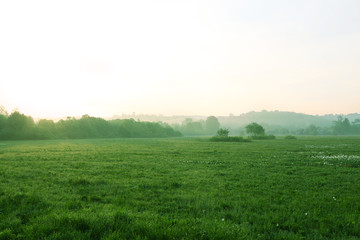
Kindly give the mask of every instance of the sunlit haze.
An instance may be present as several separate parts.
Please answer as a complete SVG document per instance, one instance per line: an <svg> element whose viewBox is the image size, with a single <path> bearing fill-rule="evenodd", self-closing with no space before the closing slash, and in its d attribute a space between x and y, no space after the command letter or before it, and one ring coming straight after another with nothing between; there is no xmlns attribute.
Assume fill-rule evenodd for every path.
<svg viewBox="0 0 360 240"><path fill-rule="evenodd" d="M315 114L360 112L360 0L333 1L329 0L309 1L149 1L45 1L0 1L0 104L10 112L15 109L32 116L52 118L88 114L93 116L108 117L123 113L178 115L218 115L238 114L254 110L280 110Z"/></svg>

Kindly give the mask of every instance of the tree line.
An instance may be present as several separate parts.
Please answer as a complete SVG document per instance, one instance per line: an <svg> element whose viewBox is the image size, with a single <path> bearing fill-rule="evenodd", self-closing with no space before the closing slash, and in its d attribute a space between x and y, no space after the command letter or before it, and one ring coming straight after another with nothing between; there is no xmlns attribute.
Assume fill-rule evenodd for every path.
<svg viewBox="0 0 360 240"><path fill-rule="evenodd" d="M176 130L187 136L191 136L212 135L216 134L216 133L220 127L220 124L217 118L213 116L209 116L204 120L195 121L190 118L186 118L181 124L172 124L172 127Z"/></svg>
<svg viewBox="0 0 360 240"><path fill-rule="evenodd" d="M296 130L290 131L286 131L286 129L285 128L286 133L289 133L297 135L360 135L360 119L355 119L355 120L351 122L348 118L340 116L338 116L338 118L335 122L334 120L332 125L328 127L320 127L313 124L310 124L308 127L304 128L300 128Z"/></svg>
<svg viewBox="0 0 360 240"><path fill-rule="evenodd" d="M107 121L101 118L93 117L84 114L79 120L72 117L56 122L52 120L42 119L37 122L34 121L32 117L23 114L17 111L14 112L9 115L4 112L0 112L0 139L3 140L42 139L71 139L94 138L105 138L128 137L177 137L182 135L180 132L175 130L166 123L155 122L144 122L136 121L133 119L121 119Z"/></svg>
<svg viewBox="0 0 360 240"><path fill-rule="evenodd" d="M356 119L351 121L347 118L342 116L338 116L337 120L332 122L332 125L328 126L320 127L314 124L311 124L304 128L290 129L280 126L275 126L266 124L262 124L267 131L268 134L273 135L290 135L288 134L297 135L360 135L360 119ZM214 116L210 116L205 120L201 120L195 121L190 118L185 119L181 124L172 124L171 126L176 130L187 136L208 136L215 135L220 127L225 128L229 130L229 134L234 135L241 135L239 136L249 135L249 126L260 129L259 126L251 124L242 127L234 128L219 123L218 119Z"/></svg>

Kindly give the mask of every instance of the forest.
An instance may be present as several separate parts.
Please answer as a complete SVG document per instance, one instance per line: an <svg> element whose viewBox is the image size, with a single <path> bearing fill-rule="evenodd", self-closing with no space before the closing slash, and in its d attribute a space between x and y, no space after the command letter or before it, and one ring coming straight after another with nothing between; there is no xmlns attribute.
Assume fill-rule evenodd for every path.
<svg viewBox="0 0 360 240"><path fill-rule="evenodd" d="M186 136L208 136L217 133L209 126L214 126L218 125L229 130L229 135L236 136L242 136L246 135L245 126L253 122L256 122L263 126L268 134L279 135L360 135L360 114L354 113L344 115L340 114L310 115L301 113L281 111L268 111L264 110L257 112L253 111L236 115L230 114L227 116L209 116L211 117L197 115L193 116L184 116L180 115L176 116L151 115L137 114L128 114L116 115L112 118L126 119L131 118L138 119L142 121L159 122L165 122L175 129L179 131Z"/></svg>
<svg viewBox="0 0 360 240"><path fill-rule="evenodd" d="M167 124L165 123L143 122L132 119L112 120L108 121L101 118L93 117L84 114L79 120L71 117L55 122L52 120L42 119L37 122L34 121L32 117L23 114L17 111L15 111L9 115L5 114L0 114L0 139L5 140L46 139L74 139L97 138L137 137L177 137L183 135L178 131L176 131Z"/></svg>
<svg viewBox="0 0 360 240"><path fill-rule="evenodd" d="M233 122L230 125L229 122L225 122L223 116L218 119L212 115L205 120L194 120L190 118L185 119L181 124L170 124L176 130L187 136L213 135L216 131L216 129L220 126L229 130L229 135L236 136L242 136L246 135L246 126L253 122L258 122L263 126L268 134L277 135L353 135L360 135L360 119L355 119L351 122L348 118L338 115L336 120L331 121L329 125L316 125L311 122L305 125L297 127L295 126L286 126L274 124L269 124L268 119L266 118L249 119L246 124L240 123L237 124Z"/></svg>

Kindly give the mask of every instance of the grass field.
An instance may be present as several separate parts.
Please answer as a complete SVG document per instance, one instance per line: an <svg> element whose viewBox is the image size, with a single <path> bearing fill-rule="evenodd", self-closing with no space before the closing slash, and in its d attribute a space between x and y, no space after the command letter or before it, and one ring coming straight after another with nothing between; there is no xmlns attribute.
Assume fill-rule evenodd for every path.
<svg viewBox="0 0 360 240"><path fill-rule="evenodd" d="M304 137L296 139L254 140L250 142L210 142L205 139L121 139L26 141L0 141L0 239L360 239L360 137Z"/></svg>

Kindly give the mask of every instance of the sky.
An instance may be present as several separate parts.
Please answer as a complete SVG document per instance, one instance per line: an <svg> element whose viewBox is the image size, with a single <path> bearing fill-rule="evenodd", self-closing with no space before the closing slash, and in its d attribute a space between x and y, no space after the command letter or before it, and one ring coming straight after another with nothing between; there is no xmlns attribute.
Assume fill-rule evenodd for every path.
<svg viewBox="0 0 360 240"><path fill-rule="evenodd" d="M120 1L69 0L55 1L43 0L25 1L15 0L11 1L0 1L0 106L4 106L9 112L16 110L34 117L55 118L88 114L92 116L107 117L123 113L176 115L236 115L251 111L271 110L289 111L320 115L329 113L342 114L360 112L360 0L313 0L291 1L246 0L228 1L201 0L163 1L154 0Z"/></svg>

